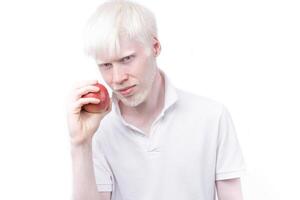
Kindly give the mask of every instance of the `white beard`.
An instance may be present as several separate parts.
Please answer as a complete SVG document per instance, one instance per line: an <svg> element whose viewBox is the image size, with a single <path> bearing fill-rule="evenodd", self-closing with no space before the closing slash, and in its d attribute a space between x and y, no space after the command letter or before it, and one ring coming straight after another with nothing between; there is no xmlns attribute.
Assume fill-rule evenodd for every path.
<svg viewBox="0 0 300 200"><path fill-rule="evenodd" d="M134 95L127 98L122 96L123 95L117 95L120 100L121 100L123 104L129 107L135 107L139 105L145 101L149 94L154 82L157 70L156 66L155 68L154 66L153 69L148 73L150 73L149 77L146 81L145 89L140 92L141 93L134 94Z"/></svg>

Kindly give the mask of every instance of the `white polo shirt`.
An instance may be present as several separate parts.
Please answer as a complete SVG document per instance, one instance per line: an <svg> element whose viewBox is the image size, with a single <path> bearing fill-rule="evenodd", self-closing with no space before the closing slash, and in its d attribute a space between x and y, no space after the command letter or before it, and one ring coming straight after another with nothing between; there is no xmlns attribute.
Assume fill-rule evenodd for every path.
<svg viewBox="0 0 300 200"><path fill-rule="evenodd" d="M93 155L95 175L98 191L112 191L112 200L215 200L215 181L220 180L240 177L244 169L244 161L230 114L223 104L207 98L182 91L173 87L164 73L165 81L165 104L161 113L152 124L149 137L136 127L125 122L120 113L116 98L113 97L114 104L112 110L102 121L93 139Z"/></svg>

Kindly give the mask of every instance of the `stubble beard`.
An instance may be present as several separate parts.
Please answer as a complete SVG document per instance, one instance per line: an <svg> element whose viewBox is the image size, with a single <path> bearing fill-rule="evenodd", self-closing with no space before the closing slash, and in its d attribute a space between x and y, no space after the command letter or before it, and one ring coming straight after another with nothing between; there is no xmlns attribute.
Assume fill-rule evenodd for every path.
<svg viewBox="0 0 300 200"><path fill-rule="evenodd" d="M152 89L153 84L156 76L156 71L157 71L156 67L153 67L150 73L150 74L149 78L145 81L146 83L145 88L141 91L138 93L126 98L127 97L125 97L121 95L117 95L124 105L130 107L135 107L139 105L145 101L149 94L151 89Z"/></svg>

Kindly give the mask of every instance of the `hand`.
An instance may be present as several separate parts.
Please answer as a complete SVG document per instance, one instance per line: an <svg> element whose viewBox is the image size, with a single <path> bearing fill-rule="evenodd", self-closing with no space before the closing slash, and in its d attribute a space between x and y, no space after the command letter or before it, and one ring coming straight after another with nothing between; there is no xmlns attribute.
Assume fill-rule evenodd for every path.
<svg viewBox="0 0 300 200"><path fill-rule="evenodd" d="M81 82L77 84L71 92L68 102L67 118L69 131L72 145L80 145L85 144L91 141L92 137L98 128L100 123L104 116L110 112L112 104L111 100L108 108L102 112L96 113L90 113L81 108L88 103L96 104L100 103L100 100L96 98L82 98L82 96L90 92L98 92L99 88L93 85L97 83L97 80L91 80L89 81Z"/></svg>

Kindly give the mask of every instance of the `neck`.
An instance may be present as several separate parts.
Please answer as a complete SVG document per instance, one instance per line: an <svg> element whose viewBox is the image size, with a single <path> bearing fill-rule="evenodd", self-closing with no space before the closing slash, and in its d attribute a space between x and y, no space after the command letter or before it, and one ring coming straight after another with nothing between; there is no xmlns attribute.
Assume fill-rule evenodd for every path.
<svg viewBox="0 0 300 200"><path fill-rule="evenodd" d="M142 120L151 118L155 118L160 112L162 109L164 105L164 95L165 93L164 80L159 70L157 70L157 72L155 76L155 81L154 79L153 85L145 101L139 105L135 107L130 107L126 106L120 102L119 104L121 113L123 117L128 118L134 119L135 118Z"/></svg>

